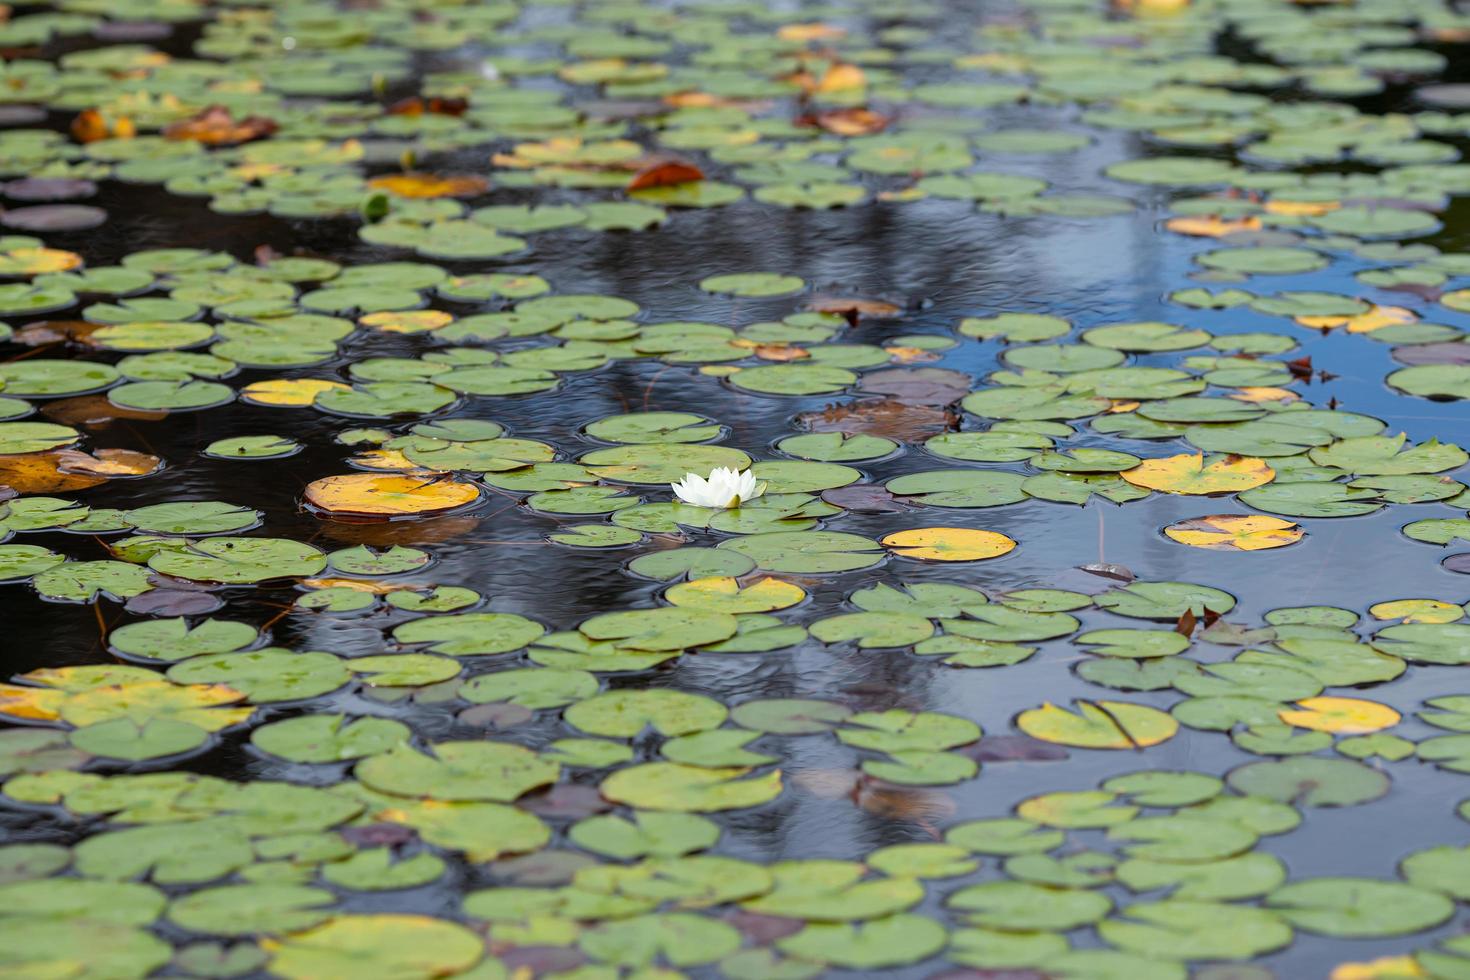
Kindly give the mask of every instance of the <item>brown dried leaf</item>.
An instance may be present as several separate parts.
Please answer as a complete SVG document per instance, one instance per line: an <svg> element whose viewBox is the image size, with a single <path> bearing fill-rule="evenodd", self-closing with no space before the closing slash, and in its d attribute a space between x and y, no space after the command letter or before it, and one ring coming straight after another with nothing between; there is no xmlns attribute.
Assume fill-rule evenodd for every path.
<svg viewBox="0 0 1470 980"><path fill-rule="evenodd" d="M801 414L797 418L798 424L808 431L825 432L864 433L883 436L904 442L921 442L931 437L958 428L959 418L955 413L933 406L908 404L893 398L883 398L830 406L826 409Z"/></svg>
<svg viewBox="0 0 1470 980"><path fill-rule="evenodd" d="M191 118L170 124L163 129L162 134L168 140L197 142L207 146L234 146L271 136L280 128L274 120L260 116L251 115L237 120L226 106L212 104Z"/></svg>
<svg viewBox="0 0 1470 980"><path fill-rule="evenodd" d="M103 478L136 477L151 475L161 467L163 461L158 457L150 454L124 449L100 449L90 455L80 450L64 449L57 452L59 472L95 476Z"/></svg>
<svg viewBox="0 0 1470 980"><path fill-rule="evenodd" d="M696 182L705 179L705 175L699 167L690 162L674 158L658 158L643 162L624 190L629 191Z"/></svg>

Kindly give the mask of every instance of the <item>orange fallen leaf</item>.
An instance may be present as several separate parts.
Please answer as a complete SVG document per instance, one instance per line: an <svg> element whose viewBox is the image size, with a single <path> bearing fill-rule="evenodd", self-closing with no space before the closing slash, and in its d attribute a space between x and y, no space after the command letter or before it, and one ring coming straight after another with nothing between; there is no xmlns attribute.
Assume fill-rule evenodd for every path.
<svg viewBox="0 0 1470 980"><path fill-rule="evenodd" d="M426 114L443 115L455 117L462 116L468 108L468 101L462 98L436 97L425 98L414 96L399 100L389 105L386 111L389 115L420 116Z"/></svg>
<svg viewBox="0 0 1470 980"><path fill-rule="evenodd" d="M624 189L629 192L648 188L689 183L705 179L705 175L701 169L692 163L677 159L668 158L649 162L640 168Z"/></svg>
<svg viewBox="0 0 1470 980"><path fill-rule="evenodd" d="M89 143L109 139L130 139L136 135L136 128L131 120L125 116L108 117L96 109L87 109L78 114L71 122L70 129L73 138L82 143Z"/></svg>
<svg viewBox="0 0 1470 980"><path fill-rule="evenodd" d="M131 450L110 448L100 449L90 455L80 450L68 449L57 451L58 469L62 473L111 478L142 477L157 472L163 463L159 457L146 453Z"/></svg>
<svg viewBox="0 0 1470 980"><path fill-rule="evenodd" d="M1259 230L1262 226L1260 219L1253 216L1231 220L1213 216L1205 217L1186 217L1173 218L1167 221L1165 226L1169 231L1190 236L1217 238L1242 232Z"/></svg>
<svg viewBox="0 0 1470 980"><path fill-rule="evenodd" d="M912 363L939 360L939 355L932 351L923 348L907 346L889 346L883 348L897 363Z"/></svg>
<svg viewBox="0 0 1470 980"><path fill-rule="evenodd" d="M782 40L793 41L831 40L845 37L848 33L846 29L839 26L818 22L787 24L779 28L776 36Z"/></svg>
<svg viewBox="0 0 1470 980"><path fill-rule="evenodd" d="M1268 214L1287 216L1302 216L1309 217L1322 215L1341 208L1341 203L1333 201L1297 201L1273 199L1265 203L1265 209Z"/></svg>
<svg viewBox="0 0 1470 980"><path fill-rule="evenodd" d="M845 108L819 112L798 120L798 124L813 125L835 135L846 136L870 135L883 131L892 123L892 117L864 108Z"/></svg>
<svg viewBox="0 0 1470 980"><path fill-rule="evenodd" d="M310 589L340 588L377 595L382 595L408 588L414 588L418 586L382 581L369 581L345 578L314 578L312 579L303 579L300 584Z"/></svg>
<svg viewBox="0 0 1470 980"><path fill-rule="evenodd" d="M1245 402L1256 403L1280 401L1287 402L1299 400L1300 395L1292 390L1276 387L1264 387L1246 386L1230 393L1225 397Z"/></svg>
<svg viewBox="0 0 1470 980"><path fill-rule="evenodd" d="M771 344L767 345L757 345L754 349L755 356L763 360L779 362L786 362L807 359L811 356L809 351L803 348L788 345Z"/></svg>
<svg viewBox="0 0 1470 980"><path fill-rule="evenodd" d="M273 119L254 115L236 119L226 106L212 104L191 118L170 124L163 129L162 134L168 140L197 142L209 146L233 146L272 136L280 127Z"/></svg>
<svg viewBox="0 0 1470 980"><path fill-rule="evenodd" d="M420 467L407 458L401 450L376 448L355 454L348 461L352 466L368 470L406 472L411 471L426 474L437 472Z"/></svg>
<svg viewBox="0 0 1470 980"><path fill-rule="evenodd" d="M835 63L822 75L815 88L816 93L828 93L844 91L864 87L867 83L866 76L862 69L854 65L843 63Z"/></svg>

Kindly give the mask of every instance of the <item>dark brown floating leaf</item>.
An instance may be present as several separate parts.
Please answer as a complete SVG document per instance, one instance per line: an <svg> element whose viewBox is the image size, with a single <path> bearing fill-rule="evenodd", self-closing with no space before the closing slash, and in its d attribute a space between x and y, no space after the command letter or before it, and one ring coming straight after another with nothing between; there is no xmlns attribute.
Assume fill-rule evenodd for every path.
<svg viewBox="0 0 1470 980"><path fill-rule="evenodd" d="M856 512L871 513L886 513L903 512L913 509L910 505L896 497L880 484L854 484L846 487L831 489L822 492L821 497L825 502Z"/></svg>
<svg viewBox="0 0 1470 980"><path fill-rule="evenodd" d="M13 209L0 214L0 223L7 227L26 231L47 232L57 232L83 230L98 227L107 220L107 212L100 208L82 205L54 204Z"/></svg>
<svg viewBox="0 0 1470 980"><path fill-rule="evenodd" d="M596 787L562 783L522 799L518 805L542 817L579 819L613 809L613 805L603 797Z"/></svg>
<svg viewBox="0 0 1470 980"><path fill-rule="evenodd" d="M757 946L765 946L801 930L805 925L802 919L768 915L740 910L733 910L724 917L725 921L745 935Z"/></svg>
<svg viewBox="0 0 1470 980"><path fill-rule="evenodd" d="M456 720L461 724L477 727L501 730L524 724L532 719L534 713L523 706L507 703L490 703L472 707L460 712Z"/></svg>
<svg viewBox="0 0 1470 980"><path fill-rule="evenodd" d="M206 592L156 588L127 600L125 608L130 614L173 617L189 615L202 615L214 612L225 604L218 596Z"/></svg>
<svg viewBox="0 0 1470 980"><path fill-rule="evenodd" d="M591 855L567 850L549 850L494 862L489 866L489 870L498 877L516 885L527 886L556 886L570 883L578 871L586 867L599 865L599 861Z"/></svg>
<svg viewBox="0 0 1470 980"><path fill-rule="evenodd" d="M338 831L339 835L355 845L365 847L399 846L409 843L418 836L414 829L403 824L389 823L375 823L358 826L344 827Z"/></svg>
<svg viewBox="0 0 1470 980"><path fill-rule="evenodd" d="M330 522L322 529L328 538L350 545L366 545L374 548L385 549L396 545L421 546L454 541L471 535L480 528L481 520L464 514L433 519L367 524L355 524L343 522Z"/></svg>
<svg viewBox="0 0 1470 980"><path fill-rule="evenodd" d="M47 115L45 110L38 107L26 105L6 105L0 107L0 126L21 126L32 125L44 121Z"/></svg>
<svg viewBox="0 0 1470 980"><path fill-rule="evenodd" d="M1470 553L1463 553L1455 555L1449 556L1441 562L1442 566L1449 571L1462 574L1470 574Z"/></svg>
<svg viewBox="0 0 1470 980"><path fill-rule="evenodd" d="M1060 761L1069 758L1069 753L1064 747L1022 735L987 736L973 745L956 750L980 762L1039 761Z"/></svg>
<svg viewBox="0 0 1470 980"><path fill-rule="evenodd" d="M196 592L216 592L225 586L203 582L196 582L156 572L151 572L148 577L148 582L157 590L166 590Z"/></svg>
<svg viewBox="0 0 1470 980"><path fill-rule="evenodd" d="M163 22L143 21L105 21L92 29L92 36L98 40L113 43L135 43L160 40L170 37L174 30L172 25Z"/></svg>
<svg viewBox="0 0 1470 980"><path fill-rule="evenodd" d="M580 103L578 109L590 119L613 122L634 120L661 114L666 111L665 103L654 100L610 100L592 100Z"/></svg>
<svg viewBox="0 0 1470 980"><path fill-rule="evenodd" d="M1197 624L1197 618L1191 609L1186 609L1180 616L1173 631L1187 638L1192 635Z"/></svg>
<svg viewBox="0 0 1470 980"><path fill-rule="evenodd" d="M831 406L825 409L796 416L798 425L809 431L824 432L862 433L883 436L902 442L921 442L933 436L957 428L960 419L955 413L933 406L907 404L896 399L884 398Z"/></svg>
<svg viewBox="0 0 1470 980"><path fill-rule="evenodd" d="M540 976L573 971L588 962L587 957L573 948L561 946L531 946L500 948L492 942L491 951L512 975L518 974Z"/></svg>
<svg viewBox="0 0 1470 980"><path fill-rule="evenodd" d="M4 195L14 200L33 201L63 201L91 197L97 193L97 185L90 180L59 178L24 178L4 184Z"/></svg>
<svg viewBox="0 0 1470 980"><path fill-rule="evenodd" d="M391 115L418 116L426 114L443 115L457 117L463 115L469 106L468 100L461 98L439 97L425 98L414 96L392 103L386 111Z"/></svg>
<svg viewBox="0 0 1470 980"><path fill-rule="evenodd" d="M210 146L233 146L270 136L278 130L279 126L275 121L265 117L251 116L236 120L228 108L221 105L211 105L193 117L166 126L161 133L165 138L178 141L191 141Z"/></svg>
<svg viewBox="0 0 1470 980"><path fill-rule="evenodd" d="M95 394L64 399L48 403L41 409L41 413L52 421L73 426L103 426L117 419L125 419L141 421L156 421L167 417L167 411L135 409L115 405L103 394ZM17 338L27 330L29 326L16 334Z"/></svg>
<svg viewBox="0 0 1470 980"><path fill-rule="evenodd" d="M868 785L859 787L855 795L855 803L864 810L887 819L912 823L937 840L943 836L938 826L952 819L958 811L958 802L949 794L935 790L919 790L883 785Z"/></svg>
<svg viewBox="0 0 1470 980"><path fill-rule="evenodd" d="M694 164L680 159L664 158L645 162L626 186L627 191L689 183L703 180L705 176L702 170Z"/></svg>
<svg viewBox="0 0 1470 980"><path fill-rule="evenodd" d="M972 390L972 379L963 372L939 368L894 368L863 375L859 385L861 391L886 395L906 403L918 405L948 405L967 395Z"/></svg>
<svg viewBox="0 0 1470 980"><path fill-rule="evenodd" d="M1392 349L1391 355L1395 361L1408 365L1461 364L1470 364L1470 344L1456 341L1397 347Z"/></svg>
<svg viewBox="0 0 1470 980"><path fill-rule="evenodd" d="M1414 94L1416 100L1439 108L1462 109L1470 109L1470 83L1453 83L1424 86L1416 90Z"/></svg>
<svg viewBox="0 0 1470 980"><path fill-rule="evenodd" d="M884 318L894 316L902 311L901 307L888 301L844 297L823 296L814 298L806 307L813 312L837 314L845 317L851 325L855 325L856 321L864 317Z"/></svg>
<svg viewBox="0 0 1470 980"><path fill-rule="evenodd" d="M30 323L16 331L11 338L13 342L32 347L36 347L65 342L85 343L89 335L105 325L79 320L44 320ZM96 396L102 398L105 402L105 396Z"/></svg>

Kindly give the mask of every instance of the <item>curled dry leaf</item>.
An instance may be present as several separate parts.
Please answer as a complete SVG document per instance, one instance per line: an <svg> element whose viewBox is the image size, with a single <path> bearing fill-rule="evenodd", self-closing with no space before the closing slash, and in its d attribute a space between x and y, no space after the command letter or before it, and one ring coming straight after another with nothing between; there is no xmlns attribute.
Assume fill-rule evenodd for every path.
<svg viewBox="0 0 1470 980"><path fill-rule="evenodd" d="M66 449L57 452L59 470L64 473L97 476L105 478L136 477L148 476L157 471L163 464L159 457L146 453L123 449L99 449L90 455L80 450Z"/></svg>
<svg viewBox="0 0 1470 980"><path fill-rule="evenodd" d="M877 134L887 128L893 121L892 117L864 108L853 107L820 112L802 117L797 120L799 125L811 125L838 136L857 136Z"/></svg>
<svg viewBox="0 0 1470 980"><path fill-rule="evenodd" d="M887 317L896 315L903 310L900 306L887 301L870 299L828 296L814 297L807 307L810 311L841 315L853 322L862 317Z"/></svg>

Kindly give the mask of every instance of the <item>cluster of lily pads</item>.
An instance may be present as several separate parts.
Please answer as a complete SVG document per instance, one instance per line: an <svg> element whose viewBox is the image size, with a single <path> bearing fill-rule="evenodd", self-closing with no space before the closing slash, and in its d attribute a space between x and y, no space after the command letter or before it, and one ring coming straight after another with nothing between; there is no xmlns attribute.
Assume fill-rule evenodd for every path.
<svg viewBox="0 0 1470 980"><path fill-rule="evenodd" d="M1436 0L1311 5L1274 0L1033 0L956 17L951 4L850 0L818 5L497 0L475 4L55 0L5 17L0 119L0 388L0 573L7 618L64 610L98 643L82 663L15 661L0 691L0 809L23 832L0 848L0 972L28 977L394 977L800 980L836 970L1095 980L1271 976L1253 961L1318 936L1316 968L1359 955L1341 939L1397 940L1393 956L1340 966L1339 978L1470 977L1470 941L1449 928L1470 898L1470 848L1423 841L1384 875L1292 873L1290 839L1309 812L1373 804L1403 775L1434 779L1444 800L1470 797L1470 702L1451 672L1470 663L1470 604L1393 595L1366 610L1289 604L1242 618L1230 585L1155 580L1100 562L1055 583L1024 571L1030 530L1079 507L1170 506L1157 543L1180 561L1287 547L1342 520L1386 511L1409 541L1444 547L1470 542L1467 452L1313 395L1330 379L1298 343L1333 331L1389 345L1393 393L1441 402L1470 396L1470 253L1454 251L1451 208L1470 192L1470 89L1428 83L1463 60L1470 16ZM1047 226L1083 230L1157 215L1156 236L1190 263L1156 314L1055 312L1030 298L937 322L918 295L856 295L821 272L779 266L663 270L639 303L562 280L557 257L697 238L723 220L779 238L778 221L843 221L843 210L989 236ZM117 219L97 203L119 192L202 201L218 223L282 221L306 243L329 225L357 252L230 252L171 242L99 263L86 233ZM451 557L538 547L593 563L637 601L560 613L510 601ZM1095 764L1079 786L980 800L986 774L1072 758ZM766 492L734 509L680 503L668 485L722 467L750 471ZM783 838L803 810L857 810L880 831L807 851ZM631 376L644 401L552 431L531 416ZM1055 697L1009 696L995 716L952 699L930 711L925 687L974 678L1017 692L1039 675ZM290 487L299 514L250 505L252 484ZM153 448L149 432L178 432L187 412L199 425L189 453ZM1186 744L1200 772L1165 767L1150 748ZM750 415L791 419L768 445L747 437ZM834 252L853 242L855 224L817 235ZM669 378L686 394L688 405L653 397Z"/></svg>
<svg viewBox="0 0 1470 980"><path fill-rule="evenodd" d="M508 977L520 961L588 975L717 964L727 977L816 976L829 966L881 971L941 955L960 965L1090 976L1185 977L1184 960L1241 960L1287 946L1297 931L1333 937L1397 937L1446 922L1465 890L1466 849L1436 846L1405 858L1398 881L1343 877L1293 879L1260 839L1296 831L1304 809L1363 805L1389 792L1388 766L1416 758L1459 773L1470 769L1470 697L1429 698L1417 718L1447 733L1416 740L1393 734L1400 712L1358 694L1417 665L1470 663L1466 608L1426 599L1375 604L1366 639L1356 612L1325 606L1274 609L1255 627L1228 621L1234 597L1206 585L1137 581L1095 593L1030 588L991 596L962 584L872 585L848 597L857 610L798 625L771 615L802 602L803 590L779 579L703 578L670 587L660 608L600 614L561 634L514 613L436 612L403 620L386 640L407 652L353 657L272 647L256 627L223 618L141 620L111 631L108 648L127 663L32 670L0 689L0 714L26 725L0 732L5 795L12 803L109 823L73 847L40 842L1 847L7 960L21 970L70 961L99 976L141 976L168 962L210 976L240 976L264 965L284 976L349 976L367 960L382 974ZM1238 765L1225 776L1147 769L1104 779L1098 789L1041 793L1018 802L1012 816L954 822L936 842L887 845L853 860L792 859L768 866L711 853L726 831L707 815L764 806L791 792L824 796L943 785L975 778L982 763L1065 757L1065 748L1137 750L1172 739L1180 726L1221 733L1264 760ZM1168 711L1112 697L1025 709L1015 723L1028 738L984 736L975 722L947 713L898 709L858 711L838 700L756 697L733 706L675 688L607 684L678 657L740 657L793 647L808 636L973 668L1005 668L1036 655L1039 643L1072 637L1085 681L1124 692L1167 691L1181 695ZM288 777L240 783L184 772L109 774L98 761L171 756L247 727L249 751ZM456 861L487 866L500 883L467 891L452 918L333 911L337 893L400 893L445 881ZM472 727L520 733L521 738L419 738L371 705L406 699ZM424 552L347 550L331 556L338 571L390 576L424 564ZM833 736L858 769L776 768L785 745ZM158 922L198 938L177 953L143 928ZM1420 960L1458 970L1463 951L1453 940ZM1094 927L1108 949L1074 948L1066 933ZM262 722L273 705L309 702L318 710ZM1184 616L1219 616L1196 637L1171 626ZM930 894L943 897L943 921L910 911ZM1234 659L1201 661L1191 653L1237 649ZM1144 897L1118 907L1107 885ZM523 649L531 665L511 666L504 657Z"/></svg>

